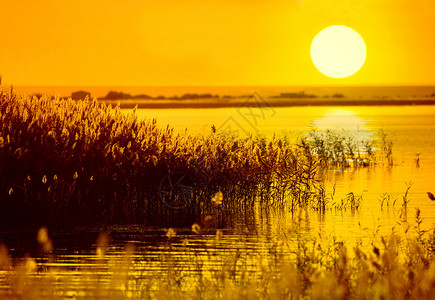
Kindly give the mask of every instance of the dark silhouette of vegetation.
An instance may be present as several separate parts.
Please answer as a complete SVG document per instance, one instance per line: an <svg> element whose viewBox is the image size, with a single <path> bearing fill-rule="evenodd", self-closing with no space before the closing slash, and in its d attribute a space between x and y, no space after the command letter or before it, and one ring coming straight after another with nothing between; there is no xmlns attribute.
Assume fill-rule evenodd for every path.
<svg viewBox="0 0 435 300"><path fill-rule="evenodd" d="M95 101L79 101L18 96L12 93L1 93L0 98L0 223L4 226L15 224L69 224L143 222L151 222L172 214L192 215L192 219L216 208L209 200L214 193L221 191L225 196L224 207L229 210L240 205L251 206L257 198L260 202L282 205L288 202L292 207L313 205L320 182L316 176L321 162L302 147L290 145L285 141L276 138L269 141L255 138L240 139L215 132L205 136L182 134L175 135L172 128L158 128L155 120L139 120L135 114L124 114L119 107L113 109ZM190 183L194 195L186 200L182 193L172 192L161 195L159 191L163 179L170 174L182 173L193 179ZM166 204L178 201L188 201L183 209L174 210Z"/></svg>
<svg viewBox="0 0 435 300"><path fill-rule="evenodd" d="M362 137L358 137L342 129L330 129L320 130L313 127L307 136L307 141L310 143L313 154L324 160L329 165L344 167L355 167L375 165L381 164L387 166L393 166L393 142L389 135L380 129L373 138Z"/></svg>
<svg viewBox="0 0 435 300"><path fill-rule="evenodd" d="M292 145L285 139L274 137L270 139L251 137L242 139L214 131L206 135L174 134L172 128L159 128L154 120L140 120L135 113L126 114L118 107L114 108L94 101L76 101L69 99L19 96L4 90L0 96L0 225L47 224L130 223L156 222L164 216L191 216L190 221L217 208L210 200L217 191L223 192L225 200L222 204L223 211L231 212L244 207L252 207L255 202L266 205L271 204L293 210L299 207L310 207L321 211L327 207L323 186L322 173L330 160L336 161L336 156L325 156L319 153L316 143L302 139L299 144ZM176 174L189 179L187 189L162 191L162 184L167 177ZM383 152L391 154L391 146L387 144ZM172 203L183 203L175 210ZM345 159L340 158L339 163L348 163Z"/></svg>
<svg viewBox="0 0 435 300"><path fill-rule="evenodd" d="M335 93L330 97L335 98L344 98L345 96L343 94L339 93Z"/></svg>
<svg viewBox="0 0 435 300"><path fill-rule="evenodd" d="M126 93L113 91L110 91L106 96L101 99L106 100L113 100L136 99L145 99L164 100L168 99L169 100L189 100L204 99L219 98L219 95L213 95L209 93L200 94L192 93L188 93L181 95L183 96L178 96L166 97L161 95L154 97L151 96L146 94L142 94L134 95ZM84 100L85 97L80 98Z"/></svg>
<svg viewBox="0 0 435 300"><path fill-rule="evenodd" d="M74 100L79 100L87 98L85 97L91 98L91 94L89 92L83 91L76 91L71 94L71 98Z"/></svg>
<svg viewBox="0 0 435 300"><path fill-rule="evenodd" d="M305 92L303 91L296 93L282 93L278 96L272 96L272 98L316 98L319 97L313 94L305 94Z"/></svg>
<svg viewBox="0 0 435 300"><path fill-rule="evenodd" d="M111 91L102 99L113 100L131 99L134 97L130 94L121 92Z"/></svg>

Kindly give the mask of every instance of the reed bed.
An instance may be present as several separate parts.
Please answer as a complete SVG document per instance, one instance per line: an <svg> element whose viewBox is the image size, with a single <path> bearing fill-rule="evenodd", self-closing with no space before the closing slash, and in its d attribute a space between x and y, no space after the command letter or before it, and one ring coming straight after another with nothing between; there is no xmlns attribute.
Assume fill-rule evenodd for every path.
<svg viewBox="0 0 435 300"><path fill-rule="evenodd" d="M364 135L359 136L358 132L350 132L343 129L328 129L320 130L314 126L308 133L305 138L310 145L313 154L324 160L329 166L346 168L351 167L360 167L377 166L381 165L389 167L394 166L393 153L393 141L389 135L382 129L377 132L372 136Z"/></svg>
<svg viewBox="0 0 435 300"><path fill-rule="evenodd" d="M275 137L269 140L258 137L240 138L217 132L214 126L207 135L192 135L187 132L176 134L171 127L158 127L155 119L140 120L135 113L126 114L118 107L113 108L89 99L77 101L46 96L38 98L21 95L2 89L0 93L0 226L29 225L58 225L63 226L94 223L148 223L155 224L156 220L186 218L190 221L217 210L232 212L251 207L256 203L286 207L293 210L299 207L309 207L319 210L327 208L322 173L333 159L318 152L316 141L302 138L298 144L290 144L286 139ZM217 192L223 193L225 201L210 201ZM371 156L367 155L364 161L370 162Z"/></svg>

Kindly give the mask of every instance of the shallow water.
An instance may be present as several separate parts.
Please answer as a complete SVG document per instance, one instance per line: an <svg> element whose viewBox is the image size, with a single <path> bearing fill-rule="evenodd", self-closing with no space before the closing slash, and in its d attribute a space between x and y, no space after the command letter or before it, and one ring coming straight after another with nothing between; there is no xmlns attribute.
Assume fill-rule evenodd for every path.
<svg viewBox="0 0 435 300"><path fill-rule="evenodd" d="M364 206L368 209L380 208L378 196L387 193L400 197L405 191L408 183L413 183L410 192L410 208L413 214L414 207L420 207L426 220L430 225L435 224L435 202L431 202L428 198L426 192L435 190L434 176L435 172L435 106L385 106L371 107L355 106L353 107L298 107L258 109L254 108L249 112L257 117L246 117L246 108L200 109L181 109L177 110L155 109L138 109L138 117L149 118L157 118L157 122L162 125L169 124L179 131L184 131L187 127L189 132L196 133L208 133L212 125L224 130L230 122L234 131L238 131L241 136L248 134L260 134L270 137L274 134L280 135L285 134L291 138L295 138L308 132L313 125L320 129L335 129L342 128L359 137L370 137L381 129L385 131L393 141L394 167L390 168L379 167L355 170L351 169L339 170L331 170L328 181L331 188L335 183L336 189L336 197L340 198L351 192L364 195ZM419 157L419 168L415 162Z"/></svg>
<svg viewBox="0 0 435 300"><path fill-rule="evenodd" d="M102 258L97 256L97 241L101 228L85 228L66 232L49 229L54 248L52 255L43 254L36 240L37 229L0 233L0 241L6 244L16 264L21 263L26 254L37 259L38 270L51 269L56 275L56 284L67 290L85 290L102 282L109 282L112 274L125 262L125 244L134 245L130 258L133 262L134 270L133 277L137 279L163 277L174 271L184 280L200 273L204 276L214 276L227 264L227 259L239 254L254 277L258 258L270 256L278 236L284 236L288 242L306 235L336 237L351 245L364 240L368 245L377 233L388 234L393 229L402 235L408 224L415 225L415 208L420 207L424 219L423 228L432 228L435 223L435 202L431 202L426 195L427 191L435 192L434 176L435 170L435 108L431 106L374 107L306 107L276 108L265 111L257 110L246 111L235 108L215 109L138 109L138 115L142 118L156 118L161 126L172 125L177 132L186 129L193 133L207 133L213 124L223 131L229 124L241 134L258 133L270 137L274 134L286 134L293 138L305 133L314 125L319 128L342 128L358 136L370 137L381 128L394 140L394 166L359 169L338 169L329 171L326 188L332 202L338 202L351 192L363 198L360 210L335 211L331 210L323 214L300 212L294 216L285 211L256 207L226 222L219 222L217 226L221 228L223 236L216 240L216 228L204 228L200 235L194 234L190 228L177 228L175 236L170 239L166 236L167 228L146 228L142 226L114 227L104 228L110 237L106 255ZM408 183L412 183L408 196L410 200L405 214L401 208L403 195ZM381 207L380 200L385 192L390 196ZM0 281L7 275L0 272ZM416 162L418 152L420 160L418 166ZM332 200L333 186L336 192Z"/></svg>

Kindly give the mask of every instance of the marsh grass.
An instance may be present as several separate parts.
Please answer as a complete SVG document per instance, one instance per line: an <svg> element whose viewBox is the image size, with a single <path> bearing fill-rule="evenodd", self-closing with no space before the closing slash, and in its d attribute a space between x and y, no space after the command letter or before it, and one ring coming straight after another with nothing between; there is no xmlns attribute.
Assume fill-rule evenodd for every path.
<svg viewBox="0 0 435 300"><path fill-rule="evenodd" d="M393 140L385 131L380 130L372 136L365 134L360 134L357 132L350 132L343 129L325 129L321 130L313 126L304 139L309 143L312 152L330 166L335 167L347 168L352 167L385 166L390 167L394 165L393 154Z"/></svg>
<svg viewBox="0 0 435 300"><path fill-rule="evenodd" d="M320 141L301 139L298 144L291 144L286 140L275 136L271 139L257 137L239 138L211 130L207 135L192 135L187 132L176 134L171 127L158 127L155 119L140 120L135 113L126 114L118 107L113 108L88 99L78 101L43 96L39 98L19 95L10 90L1 90L0 95L0 226L31 225L54 225L65 226L94 223L146 223L155 225L160 220L197 220L201 217L219 212L232 213L253 208L256 203L288 208L294 210L300 207L309 207L319 210L326 210L327 202L322 175L331 163L337 161L343 163L349 154L361 166L368 160L341 150L331 155L319 146ZM175 173L191 179L185 187L162 192L162 182ZM218 204L210 200L218 191L224 195ZM333 145L343 143L343 138L338 143L334 137Z"/></svg>

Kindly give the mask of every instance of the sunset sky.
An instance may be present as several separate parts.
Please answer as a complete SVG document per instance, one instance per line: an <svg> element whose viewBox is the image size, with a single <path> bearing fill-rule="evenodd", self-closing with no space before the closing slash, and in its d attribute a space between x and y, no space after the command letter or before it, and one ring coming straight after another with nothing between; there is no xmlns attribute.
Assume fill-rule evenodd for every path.
<svg viewBox="0 0 435 300"><path fill-rule="evenodd" d="M75 0L69 1L49 0L29 1L19 0L11 1L1 0L0 35L0 73L5 83L19 85L145 86L178 85L192 86L215 85L429 85L435 84L435 0L214 0ZM330 25L346 25L357 31L364 39L367 49L366 61L360 71L348 78L336 79L327 77L316 69L310 58L310 44L318 32Z"/></svg>

